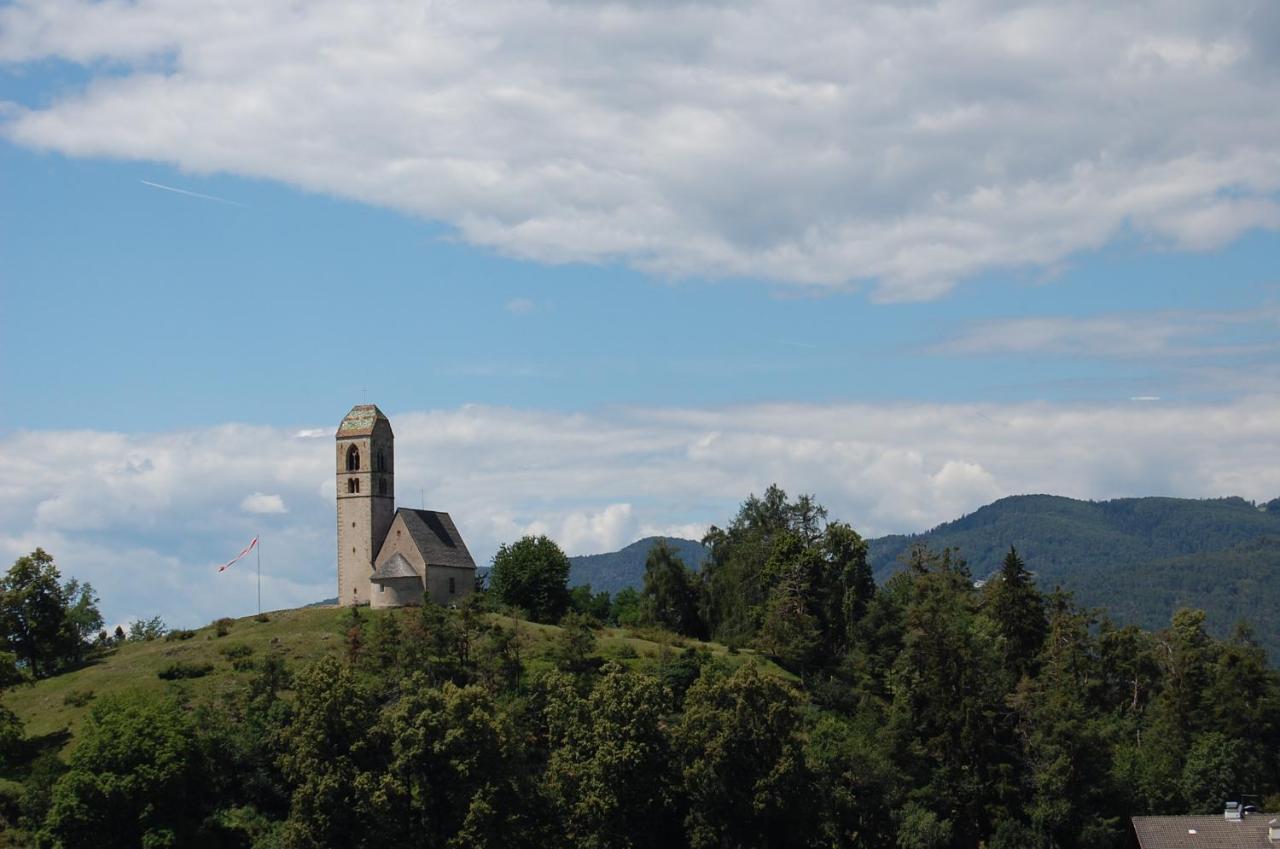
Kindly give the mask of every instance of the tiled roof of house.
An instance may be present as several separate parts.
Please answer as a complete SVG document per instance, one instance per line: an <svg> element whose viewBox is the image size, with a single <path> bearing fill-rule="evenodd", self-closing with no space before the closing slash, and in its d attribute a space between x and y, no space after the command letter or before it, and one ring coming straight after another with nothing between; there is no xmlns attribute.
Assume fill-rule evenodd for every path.
<svg viewBox="0 0 1280 849"><path fill-rule="evenodd" d="M384 580L411 577L419 577L413 567L403 555L397 552L379 565L369 580L376 583Z"/></svg>
<svg viewBox="0 0 1280 849"><path fill-rule="evenodd" d="M395 515L404 517L405 525L427 564L431 565L475 569L475 564L461 536L448 513L435 511L398 508Z"/></svg>
<svg viewBox="0 0 1280 849"><path fill-rule="evenodd" d="M385 422L389 428L389 418L375 405L370 404L354 406L343 419L338 428L337 437L346 437L371 435L376 425L380 421Z"/></svg>
<svg viewBox="0 0 1280 849"><path fill-rule="evenodd" d="M1132 823L1140 849L1280 849L1280 844L1270 842L1268 838L1269 823L1280 818L1278 814L1251 813L1238 820L1226 820L1222 814L1199 816L1154 816L1132 817Z"/></svg>

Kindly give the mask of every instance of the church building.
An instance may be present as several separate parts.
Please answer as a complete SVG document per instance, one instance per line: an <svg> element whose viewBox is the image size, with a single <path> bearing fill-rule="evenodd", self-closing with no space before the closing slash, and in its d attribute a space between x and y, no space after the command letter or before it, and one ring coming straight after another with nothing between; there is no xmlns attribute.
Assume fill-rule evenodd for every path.
<svg viewBox="0 0 1280 849"><path fill-rule="evenodd" d="M394 437L388 417L375 405L357 405L343 418L336 434L338 602L341 606L370 605L375 608L422 604L425 598L445 606L474 592L476 566L449 513L394 507Z"/></svg>

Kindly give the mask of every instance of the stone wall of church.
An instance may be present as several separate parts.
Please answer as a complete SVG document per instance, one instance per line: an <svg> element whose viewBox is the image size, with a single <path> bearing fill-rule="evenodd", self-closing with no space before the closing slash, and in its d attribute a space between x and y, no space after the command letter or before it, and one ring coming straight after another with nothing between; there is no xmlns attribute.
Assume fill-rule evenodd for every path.
<svg viewBox="0 0 1280 849"><path fill-rule="evenodd" d="M424 596L422 581L417 577L406 577L380 581L372 584L371 595L371 607L377 608L401 607L411 605L422 605Z"/></svg>
<svg viewBox="0 0 1280 849"><path fill-rule="evenodd" d="M475 569L438 566L428 566L427 579L429 595L432 601L445 606L460 602L475 591Z"/></svg>

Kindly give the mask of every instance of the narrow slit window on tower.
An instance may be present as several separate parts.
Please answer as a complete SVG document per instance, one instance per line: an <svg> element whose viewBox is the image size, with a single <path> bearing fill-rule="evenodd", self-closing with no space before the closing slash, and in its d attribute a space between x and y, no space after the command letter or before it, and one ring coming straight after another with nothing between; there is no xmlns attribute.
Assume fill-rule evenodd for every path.
<svg viewBox="0 0 1280 849"><path fill-rule="evenodd" d="M350 494L358 492L358 479L354 478L350 478L348 481L348 493Z"/></svg>
<svg viewBox="0 0 1280 849"><path fill-rule="evenodd" d="M448 581L449 587L449 594L456 594L456 586L454 577L449 577Z"/></svg>
<svg viewBox="0 0 1280 849"><path fill-rule="evenodd" d="M357 471L360 467L360 457L358 449L355 445L351 445L346 454L346 469L349 471Z"/></svg>
<svg viewBox="0 0 1280 849"><path fill-rule="evenodd" d="M387 493L387 485L385 479L379 479L379 494L385 496Z"/></svg>
<svg viewBox="0 0 1280 849"><path fill-rule="evenodd" d="M376 456L376 467L377 471L385 471L385 460L383 452L379 451Z"/></svg>

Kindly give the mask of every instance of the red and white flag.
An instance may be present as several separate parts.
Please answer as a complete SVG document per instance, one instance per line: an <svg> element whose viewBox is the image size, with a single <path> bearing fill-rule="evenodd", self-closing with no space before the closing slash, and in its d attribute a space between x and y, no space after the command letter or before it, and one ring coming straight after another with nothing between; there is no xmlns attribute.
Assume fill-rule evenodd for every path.
<svg viewBox="0 0 1280 849"><path fill-rule="evenodd" d="M258 538L256 535L251 542L238 554L230 561L219 567L218 572L222 572L229 568L248 554L258 544Z"/></svg>

